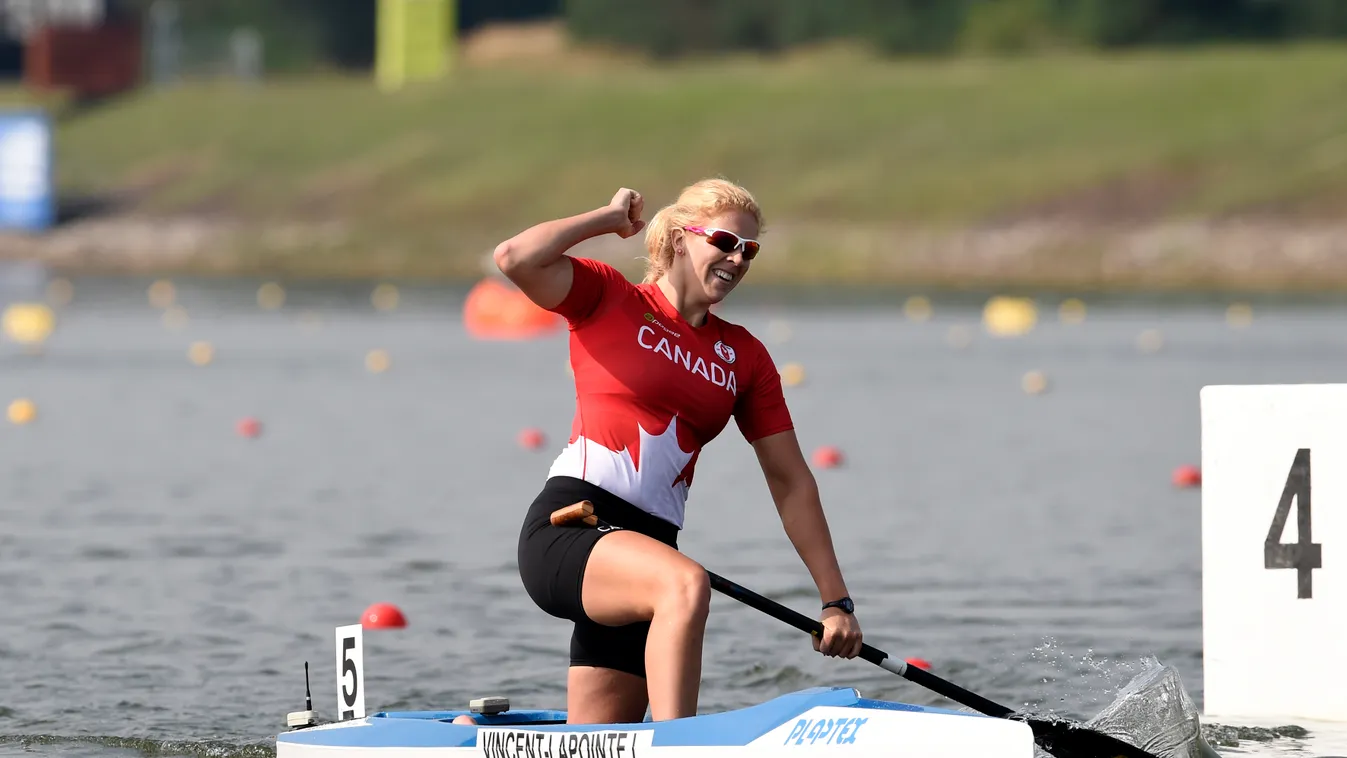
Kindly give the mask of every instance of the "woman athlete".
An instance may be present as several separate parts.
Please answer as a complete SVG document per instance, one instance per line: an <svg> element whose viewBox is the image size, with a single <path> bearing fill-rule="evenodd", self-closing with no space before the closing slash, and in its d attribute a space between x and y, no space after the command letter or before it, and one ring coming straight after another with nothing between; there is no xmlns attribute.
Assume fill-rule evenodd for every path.
<svg viewBox="0 0 1347 758"><path fill-rule="evenodd" d="M765 348L751 333L708 312L741 281L759 250L760 208L747 190L724 180L704 180L685 189L674 204L657 212L646 231L647 271L643 284L634 285L605 263L564 254L577 243L609 232L626 240L646 228L641 194L621 188L607 206L575 216L541 223L500 244L493 253L496 264L534 303L567 319L577 404L570 441L552 465L546 484L527 512L518 543L519 573L528 593L544 612L573 621L568 678L568 718L571 723L641 722L648 706L654 721L696 715L704 631L711 595L705 569L678 551L676 541L697 456L733 416L743 436L753 445L786 533L809 570L823 601L821 638L814 637L814 648L827 656L856 657L863 639L837 560L814 477L803 456L782 393L779 375ZM550 512L585 499L612 530L550 525Z"/></svg>

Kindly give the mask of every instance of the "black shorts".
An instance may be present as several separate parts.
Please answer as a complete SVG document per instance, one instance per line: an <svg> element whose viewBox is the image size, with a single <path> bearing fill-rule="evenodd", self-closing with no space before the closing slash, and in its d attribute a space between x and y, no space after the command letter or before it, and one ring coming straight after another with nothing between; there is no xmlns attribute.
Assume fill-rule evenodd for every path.
<svg viewBox="0 0 1347 758"><path fill-rule="evenodd" d="M575 622L570 645L570 665L602 667L645 677L644 653L649 622L614 627L602 625L590 619L583 610L581 592L586 564L594 545L608 532L582 525L555 527L550 524L550 513L586 499L593 503L595 515L610 525L644 534L676 549L678 528L597 486L573 477L550 477L529 508L520 532L518 546L519 571L526 591L540 608L551 615Z"/></svg>

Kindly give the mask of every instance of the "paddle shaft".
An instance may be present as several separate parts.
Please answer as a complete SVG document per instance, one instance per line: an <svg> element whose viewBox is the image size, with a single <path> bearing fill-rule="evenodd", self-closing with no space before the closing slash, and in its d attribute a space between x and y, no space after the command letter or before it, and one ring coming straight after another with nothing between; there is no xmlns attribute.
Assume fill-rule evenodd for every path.
<svg viewBox="0 0 1347 758"><path fill-rule="evenodd" d="M921 669L890 657L887 653L868 644L863 644L859 657L961 704L989 716L1004 718L1011 716L1014 711ZM825 630L821 623L712 572L707 570L711 586L718 591L802 631L821 638ZM554 511L550 518L551 523L556 526L579 523L595 526L610 526L594 515L592 503L583 501Z"/></svg>
<svg viewBox="0 0 1347 758"><path fill-rule="evenodd" d="M868 644L863 644L859 657L961 704L993 717L1006 718L1014 713L1011 709L967 690L904 661L891 658L887 653ZM737 584L708 570L711 586L718 591L800 630L820 638L824 631L821 623Z"/></svg>

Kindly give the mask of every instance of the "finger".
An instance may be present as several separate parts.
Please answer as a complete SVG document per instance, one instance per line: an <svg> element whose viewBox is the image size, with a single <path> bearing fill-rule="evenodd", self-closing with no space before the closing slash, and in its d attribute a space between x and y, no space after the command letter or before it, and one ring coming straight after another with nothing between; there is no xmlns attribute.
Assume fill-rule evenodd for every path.
<svg viewBox="0 0 1347 758"><path fill-rule="evenodd" d="M643 220L638 219L632 223L633 234L640 232L641 230L645 228L646 224L647 223Z"/></svg>
<svg viewBox="0 0 1347 758"><path fill-rule="evenodd" d="M811 636L811 640L813 647L816 651L821 651L821 644L819 635L815 634Z"/></svg>
<svg viewBox="0 0 1347 758"><path fill-rule="evenodd" d="M837 634L831 629L825 629L821 651L825 655L831 657L836 655L837 649Z"/></svg>

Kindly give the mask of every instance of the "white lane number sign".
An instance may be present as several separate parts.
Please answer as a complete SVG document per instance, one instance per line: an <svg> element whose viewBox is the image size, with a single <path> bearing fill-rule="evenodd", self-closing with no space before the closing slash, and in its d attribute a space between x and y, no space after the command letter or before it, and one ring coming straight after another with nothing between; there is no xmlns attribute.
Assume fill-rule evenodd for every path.
<svg viewBox="0 0 1347 758"><path fill-rule="evenodd" d="M1347 638L1347 385L1305 385L1207 386L1201 390L1202 499L1203 708L1208 715L1347 720L1347 654L1343 653Z"/></svg>
<svg viewBox="0 0 1347 758"><path fill-rule="evenodd" d="M363 628L361 624L355 624L335 628L337 689L337 707L338 721L365 718L362 634Z"/></svg>

